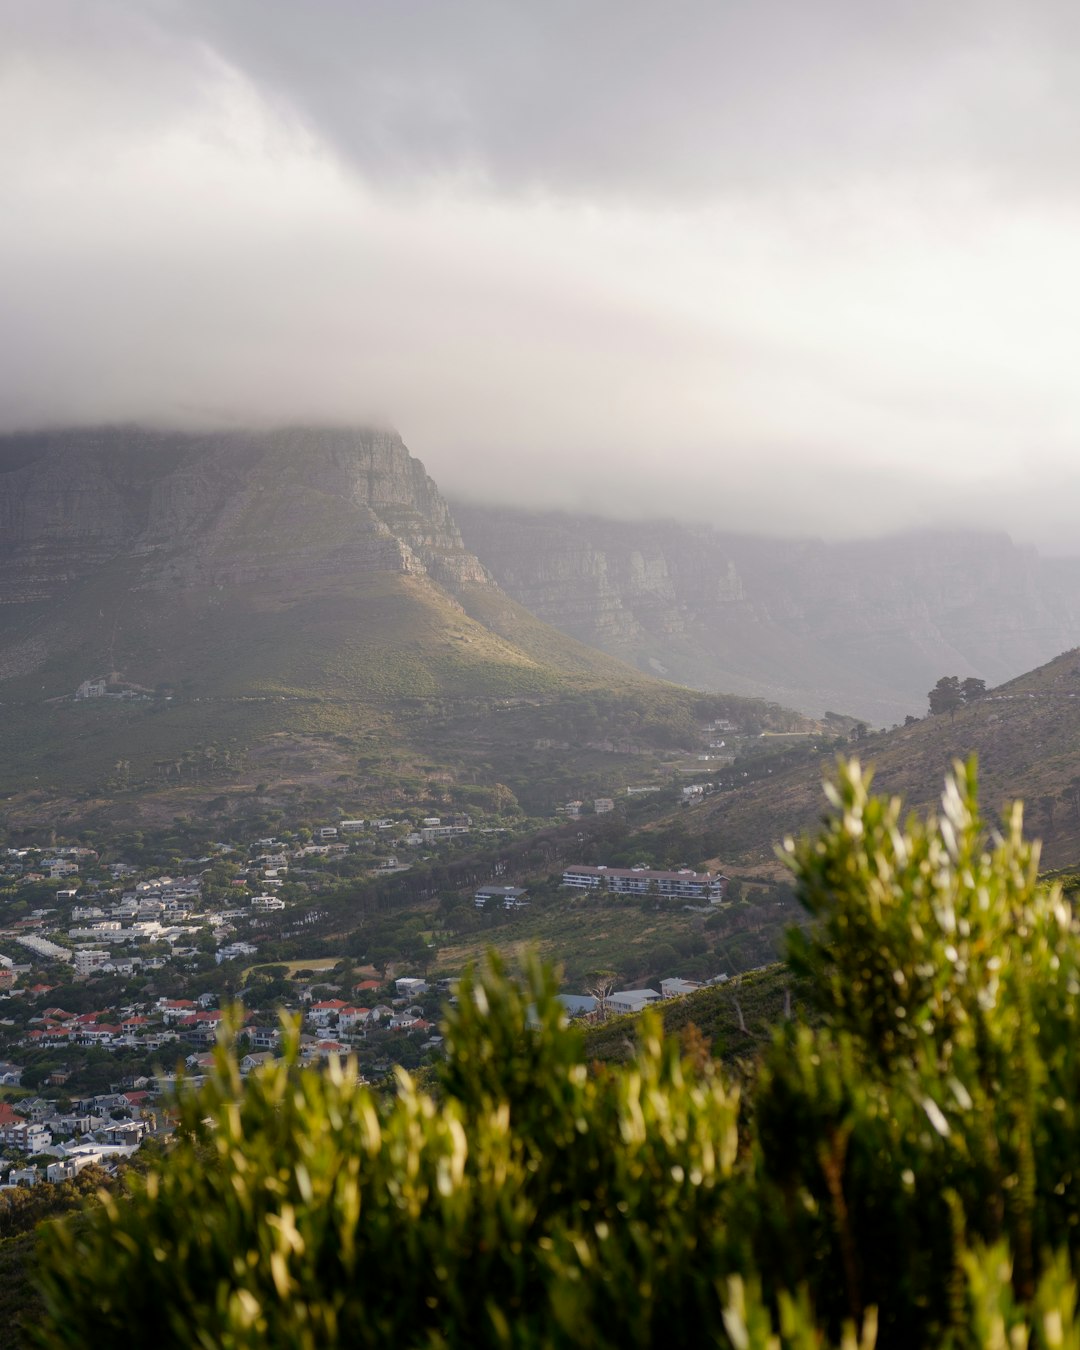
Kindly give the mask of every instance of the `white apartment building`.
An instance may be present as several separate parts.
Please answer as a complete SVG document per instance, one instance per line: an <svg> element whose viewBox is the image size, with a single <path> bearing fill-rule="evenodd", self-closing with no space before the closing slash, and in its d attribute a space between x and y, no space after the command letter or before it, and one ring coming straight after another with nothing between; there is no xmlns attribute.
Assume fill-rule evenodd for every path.
<svg viewBox="0 0 1080 1350"><path fill-rule="evenodd" d="M586 890L607 889L610 893L626 895L648 895L655 885L657 895L690 900L707 899L713 903L721 903L726 885L726 878L717 873L697 873L691 870L663 871L640 868L616 868L601 866L576 865L565 870L562 879L563 885Z"/></svg>

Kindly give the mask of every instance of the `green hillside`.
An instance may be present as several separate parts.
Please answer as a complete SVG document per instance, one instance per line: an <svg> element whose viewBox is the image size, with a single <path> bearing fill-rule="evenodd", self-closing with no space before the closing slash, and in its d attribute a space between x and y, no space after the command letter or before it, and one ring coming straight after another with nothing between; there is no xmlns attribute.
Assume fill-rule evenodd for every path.
<svg viewBox="0 0 1080 1350"><path fill-rule="evenodd" d="M1043 866L1065 868L1080 858L1080 650L1073 650L1032 672L988 692L986 696L952 714L931 715L887 733L870 734L852 748L873 771L876 789L900 795L911 810L933 806L939 798L941 781L955 760L977 755L983 803L988 815L996 818L1007 803L1019 797L1025 801L1027 830L1043 840ZM820 782L832 769L832 751L813 755L808 748L802 762L718 795L682 813L684 829L707 839L721 857L753 865L769 862L781 837L813 828L820 817Z"/></svg>

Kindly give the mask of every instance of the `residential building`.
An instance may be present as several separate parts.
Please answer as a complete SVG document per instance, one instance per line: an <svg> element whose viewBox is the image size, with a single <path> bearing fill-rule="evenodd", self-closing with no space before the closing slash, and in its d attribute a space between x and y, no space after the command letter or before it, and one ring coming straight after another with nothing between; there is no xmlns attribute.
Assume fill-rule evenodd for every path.
<svg viewBox="0 0 1080 1350"><path fill-rule="evenodd" d="M607 998L607 1007L610 1012L618 1014L627 1014L640 1012L646 1006L661 999L660 992L650 989L616 991Z"/></svg>
<svg viewBox="0 0 1080 1350"><path fill-rule="evenodd" d="M508 909L519 907L527 903L528 892L521 888L510 886L486 885L478 888L474 893L474 904L476 908L485 908L490 900L501 904Z"/></svg>
<svg viewBox="0 0 1080 1350"><path fill-rule="evenodd" d="M722 901L727 879L718 873L697 873L691 870L661 871L642 868L618 868L576 865L563 872L563 885L586 890L607 889L610 893L626 895L648 895L655 885L655 894L666 897L688 899L706 899L714 903Z"/></svg>
<svg viewBox="0 0 1080 1350"><path fill-rule="evenodd" d="M111 954L105 950L84 949L75 953L74 963L76 976L86 977L108 965L111 960Z"/></svg>
<svg viewBox="0 0 1080 1350"><path fill-rule="evenodd" d="M677 978L661 979L661 996L665 999L680 997L693 992L702 987L701 982Z"/></svg>

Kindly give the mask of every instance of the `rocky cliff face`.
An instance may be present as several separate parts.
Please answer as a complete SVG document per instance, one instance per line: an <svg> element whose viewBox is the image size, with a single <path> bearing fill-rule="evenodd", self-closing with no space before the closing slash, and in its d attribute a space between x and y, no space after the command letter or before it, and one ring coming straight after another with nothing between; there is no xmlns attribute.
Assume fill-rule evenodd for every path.
<svg viewBox="0 0 1080 1350"><path fill-rule="evenodd" d="M394 432L296 429L268 433L190 435L117 429L32 434L0 438L0 605L45 602L121 554L139 558L141 583L149 587L183 587L343 578L358 569L426 574L445 586L488 581L481 565L466 550L445 502L423 468Z"/></svg>
<svg viewBox="0 0 1080 1350"><path fill-rule="evenodd" d="M1080 561L1048 560L1000 535L929 533L856 544L758 539L667 522L623 522L454 504L463 536L502 588L544 620L649 671L699 687L759 694L818 716L827 709L853 713L880 725L926 710L926 692L941 674L977 675L996 685L1080 642Z"/></svg>

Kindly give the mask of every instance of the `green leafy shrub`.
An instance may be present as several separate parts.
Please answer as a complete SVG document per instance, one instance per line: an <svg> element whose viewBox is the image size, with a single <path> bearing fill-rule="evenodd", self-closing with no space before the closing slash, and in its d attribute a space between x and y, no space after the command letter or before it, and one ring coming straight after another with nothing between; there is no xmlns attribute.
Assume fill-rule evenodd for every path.
<svg viewBox="0 0 1080 1350"><path fill-rule="evenodd" d="M688 1056L645 1014L630 1059L588 1072L581 1036L565 1025L552 974L533 965L522 989L495 962L463 982L447 1023L447 1058L433 1094L400 1073L394 1093L377 1095L340 1066L321 1074L296 1067L296 1047L243 1082L226 1047L206 1087L183 1098L180 1139L163 1161L74 1224L51 1224L43 1236L44 1345L153 1344L157 1346L652 1346L699 1342L748 1350L944 1346L957 1350L1080 1347L1074 1278L1080 1215L1080 934L1059 889L1036 883L1037 851L1023 840L1018 810L1001 837L988 837L977 816L973 768L949 783L939 819L902 822L898 802L872 796L856 765L842 767L830 817L819 837L789 847L799 893L813 923L792 935L792 959L820 1008L817 1024L784 1023L741 1090L687 1035Z"/></svg>

